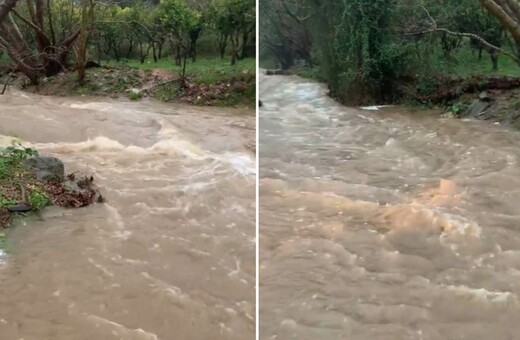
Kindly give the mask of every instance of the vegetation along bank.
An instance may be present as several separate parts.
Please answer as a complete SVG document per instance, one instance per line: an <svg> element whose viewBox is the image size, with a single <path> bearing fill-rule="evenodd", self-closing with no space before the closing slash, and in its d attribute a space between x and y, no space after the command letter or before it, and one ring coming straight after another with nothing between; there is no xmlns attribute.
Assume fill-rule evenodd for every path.
<svg viewBox="0 0 520 340"><path fill-rule="evenodd" d="M99 2L95 1L36 0L32 1L14 1L15 5L8 14L4 15L5 7L0 8L0 17L4 22L0 31L0 72L2 85L9 84L37 93L49 95L80 95L125 96L133 100L150 97L165 101L182 101L193 104L210 105L254 105L255 83L255 0L140 0Z"/></svg>
<svg viewBox="0 0 520 340"><path fill-rule="evenodd" d="M260 62L263 67L301 75L327 83L332 97L346 105L366 105L396 103L425 106L440 106L447 114L457 117L471 116L481 119L488 119L520 127L518 120L520 77L520 14L518 1L450 0L437 1L381 0L314 1L306 0L265 0L260 3L261 27Z"/></svg>

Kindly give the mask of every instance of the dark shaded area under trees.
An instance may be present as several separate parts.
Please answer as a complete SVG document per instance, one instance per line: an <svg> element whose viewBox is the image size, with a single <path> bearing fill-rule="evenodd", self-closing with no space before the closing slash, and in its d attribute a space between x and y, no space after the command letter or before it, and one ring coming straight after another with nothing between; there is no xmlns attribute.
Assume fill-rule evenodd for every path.
<svg viewBox="0 0 520 340"><path fill-rule="evenodd" d="M492 88L496 85L500 88L512 88L520 86L518 78L499 76L503 64L512 65L514 75L520 75L520 0L443 0L434 2L423 0L348 0L344 1L334 0L262 0L260 8L260 55L262 64L276 66L284 70L296 68L328 83L331 95L344 103L353 105L396 102L411 98L423 102L441 102L450 100L464 93ZM462 69L469 59L461 59L461 55L483 63L481 74L450 74L451 69ZM486 54L489 61L484 64Z"/></svg>

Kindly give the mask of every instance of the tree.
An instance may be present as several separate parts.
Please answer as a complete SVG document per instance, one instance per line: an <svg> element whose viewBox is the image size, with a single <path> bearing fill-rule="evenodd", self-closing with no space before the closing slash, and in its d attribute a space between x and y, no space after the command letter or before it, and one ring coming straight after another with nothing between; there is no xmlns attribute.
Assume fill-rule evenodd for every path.
<svg viewBox="0 0 520 340"><path fill-rule="evenodd" d="M520 63L520 1L516 0L479 0L483 7L501 23L505 30L507 30L515 42L516 46L516 58L518 63Z"/></svg>
<svg viewBox="0 0 520 340"><path fill-rule="evenodd" d="M246 50L250 35L255 30L255 4L254 0L226 0L216 9L216 27L219 32L219 43L222 57L229 40L231 47L231 65L234 65L238 59L241 59L247 55Z"/></svg>
<svg viewBox="0 0 520 340"><path fill-rule="evenodd" d="M0 25L2 24L11 10L15 7L18 0L5 0L1 3L0 4Z"/></svg>
<svg viewBox="0 0 520 340"><path fill-rule="evenodd" d="M159 21L167 33L169 38L171 47L175 54L175 63L180 66L183 52L188 54L188 42L190 41L189 32L199 25L200 13L189 8L185 2L180 0L161 0L158 8L156 14Z"/></svg>
<svg viewBox="0 0 520 340"><path fill-rule="evenodd" d="M293 66L297 58L305 60L308 64L312 64L311 56L312 42L311 36L308 28L305 22L310 18L309 7L304 2L297 0L284 1L280 0L265 0L260 3L262 16L260 31L262 42L269 52L276 57L284 70L288 69Z"/></svg>
<svg viewBox="0 0 520 340"><path fill-rule="evenodd" d="M8 20L0 29L0 43L2 47L10 57L17 65L18 69L26 75L30 80L32 84L37 84L41 75L52 76L66 69L68 64L68 56L73 45L80 33L80 28L78 27L67 37L63 41L58 41L54 28L52 6L51 1L37 0L27 0L24 12L13 9L7 16ZM20 25L24 25L30 33L25 35L21 32ZM35 43L35 47L30 46L33 40ZM78 12L74 12L70 14L76 16Z"/></svg>
<svg viewBox="0 0 520 340"><path fill-rule="evenodd" d="M96 3L94 0L82 0L81 17L81 25L80 32L76 49L76 65L78 73L78 81L80 85L84 84L87 59L87 53L88 43L91 33L93 29L94 18L95 14L94 14Z"/></svg>
<svg viewBox="0 0 520 340"><path fill-rule="evenodd" d="M397 3L392 0L306 0L310 13L313 13L308 23L313 42L319 53L320 67L328 80L332 95L349 104L392 101L396 95L396 83L404 73L408 64L409 52L400 35L395 30L397 19Z"/></svg>

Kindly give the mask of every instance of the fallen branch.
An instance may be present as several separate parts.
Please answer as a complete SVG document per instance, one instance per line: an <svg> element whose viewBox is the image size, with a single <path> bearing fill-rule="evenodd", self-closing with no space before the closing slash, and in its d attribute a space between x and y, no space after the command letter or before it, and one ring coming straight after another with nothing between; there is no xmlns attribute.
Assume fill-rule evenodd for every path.
<svg viewBox="0 0 520 340"><path fill-rule="evenodd" d="M496 76L484 77L486 76L474 76L467 78L442 78L438 79L436 89L431 91L427 94L414 93L413 97L422 102L440 103L455 99L466 93L473 93L486 90L508 90L516 88L520 88L520 77Z"/></svg>
<svg viewBox="0 0 520 340"><path fill-rule="evenodd" d="M403 35L407 36L420 35L438 32L443 32L450 35L462 37L466 37L474 39L481 43L484 46L490 49L495 50L501 53L510 57L518 64L520 64L520 60L519 57L508 51L494 45L488 42L484 39L476 34L470 33L455 32L444 28L433 28L431 29L425 30L417 32L406 33Z"/></svg>
<svg viewBox="0 0 520 340"><path fill-rule="evenodd" d="M12 77L12 75L14 71L12 71L12 72L8 74L6 81L4 84L3 88L0 94L0 95L4 95L7 88L8 84Z"/></svg>

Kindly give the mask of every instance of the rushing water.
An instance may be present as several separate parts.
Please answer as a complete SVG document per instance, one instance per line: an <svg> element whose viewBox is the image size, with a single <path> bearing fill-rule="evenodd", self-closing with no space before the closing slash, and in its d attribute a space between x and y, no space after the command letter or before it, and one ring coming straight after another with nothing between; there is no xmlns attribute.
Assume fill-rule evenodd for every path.
<svg viewBox="0 0 520 340"><path fill-rule="evenodd" d="M0 339L12 340L77 339L163 340L255 339L255 164L254 157L255 119L251 112L244 114L243 110L208 109L143 101L138 103L109 100L52 98L13 93L0 98L0 134L19 137L42 154L54 155L63 160L69 172L78 171L93 175L108 202L82 209L68 210L50 208L9 232L9 253L0 266Z"/></svg>
<svg viewBox="0 0 520 340"><path fill-rule="evenodd" d="M340 106L325 95L327 90L320 85L292 77L261 75L260 98L263 102L260 114L260 339L439 340L456 339L489 340L520 339L520 134L486 122L452 120L425 113L406 114L392 108L370 111Z"/></svg>

